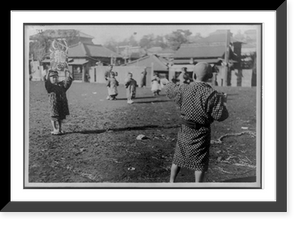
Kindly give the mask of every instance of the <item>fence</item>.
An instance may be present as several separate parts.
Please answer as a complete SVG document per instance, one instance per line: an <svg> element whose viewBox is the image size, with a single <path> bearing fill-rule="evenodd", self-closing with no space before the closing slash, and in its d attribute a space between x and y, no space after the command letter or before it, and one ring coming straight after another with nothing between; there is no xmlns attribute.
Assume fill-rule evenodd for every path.
<svg viewBox="0 0 300 225"><path fill-rule="evenodd" d="M128 72L131 72L133 75L133 77L137 82L139 86L141 79L141 73L146 69L147 74L146 77L146 87L151 87L151 78L153 74L153 71L151 67L133 66L114 66L113 71L117 72L118 76L116 78L120 84L124 84L127 77ZM230 86L236 87L237 86L248 87L257 86L253 82L253 78L252 69L243 69L241 70L235 70L231 71ZM104 73L110 68L107 66L97 66L89 68L89 75L90 77L89 82L94 83L105 83ZM43 76L46 74L46 70L43 70L43 67L39 65L39 61L32 61L31 64L31 80L35 81L39 81L43 80ZM216 78L217 82L219 86L223 86L224 79L223 76L223 71L222 73L223 68L220 65L219 69L220 71ZM185 66L183 65L175 67L170 67L169 74L169 80L175 75L175 73L179 73L181 67ZM188 67L188 72L193 71L193 66ZM60 79L64 79L63 75Z"/></svg>
<svg viewBox="0 0 300 225"><path fill-rule="evenodd" d="M238 86L247 87L251 87L256 85L253 85L252 76L252 69L245 69L237 70L237 69L231 71L230 82L230 86L236 87ZM188 73L193 73L194 67L194 65L174 65L170 67L169 72L169 78L172 79L175 75L176 74L178 75L181 71L181 67L186 67ZM217 66L219 70L219 72L216 77L216 80L218 84L218 86L224 86L224 80L225 68L222 66Z"/></svg>
<svg viewBox="0 0 300 225"><path fill-rule="evenodd" d="M252 69L242 69L240 70L233 70L232 69L229 83L230 81L230 86L235 87L251 87L253 86L252 79ZM222 68L219 68L220 71L216 78L216 80L218 84L218 86L224 86L224 72Z"/></svg>

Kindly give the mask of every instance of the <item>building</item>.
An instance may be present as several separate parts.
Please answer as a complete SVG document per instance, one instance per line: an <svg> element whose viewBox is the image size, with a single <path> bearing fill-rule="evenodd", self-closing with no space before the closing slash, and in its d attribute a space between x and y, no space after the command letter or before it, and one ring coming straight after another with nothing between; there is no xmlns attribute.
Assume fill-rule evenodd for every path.
<svg viewBox="0 0 300 225"><path fill-rule="evenodd" d="M209 36L201 39L196 43L182 44L179 49L175 53L173 61L174 65L181 65L182 67L186 67L189 65L194 65L199 62L206 62L212 65L218 66L219 72L219 77L222 77L222 86L231 85L231 70L236 69L240 69L241 63L241 51L243 42L235 39L232 37L232 33L228 30L217 30L209 35ZM176 68L175 73L177 72L178 68ZM171 69L173 71L175 67Z"/></svg>
<svg viewBox="0 0 300 225"><path fill-rule="evenodd" d="M86 73L87 75L90 67L98 65L107 65L114 64L118 60L122 60L122 57L116 53L101 45L89 44L80 42L69 47L68 54L69 61L68 65L72 67L71 70L74 76L74 79L77 80L87 81Z"/></svg>
<svg viewBox="0 0 300 225"><path fill-rule="evenodd" d="M168 79L168 73L169 69L165 61L162 61L158 56L154 55L148 55L146 56L145 56L136 60L126 64L126 66L139 66L146 67L144 68L150 67L152 71L152 73L158 73L160 77L167 77Z"/></svg>
<svg viewBox="0 0 300 225"><path fill-rule="evenodd" d="M74 80L88 82L88 72L91 67L98 65L107 65L114 64L118 61L123 61L122 57L116 53L101 45L97 45L93 44L79 42L69 47L68 52L68 60L69 70L74 74ZM50 64L50 59L46 57L42 62L44 70L47 70Z"/></svg>
<svg viewBox="0 0 300 225"><path fill-rule="evenodd" d="M240 55L241 47L243 42L232 39L232 35L229 30L218 30L212 33L207 37L202 39L196 43L182 44L179 49L175 52L173 64L195 64L199 62L206 62L214 64L219 64L225 59L225 54L228 50L228 57L229 62L234 63L238 61L238 55ZM227 45L230 45L230 48L227 48Z"/></svg>
<svg viewBox="0 0 300 225"><path fill-rule="evenodd" d="M101 45L97 45L93 43L94 37L79 31L71 29L59 30L48 30L42 31L37 34L30 36L30 40L33 46L35 42L39 41L41 37L46 37L49 41L57 39L65 39L68 45L68 64L70 69L74 75L75 80L88 81L87 76L89 68L99 64L103 65L116 64L117 60L120 64L124 62L123 61L122 57L118 54ZM44 74L48 71L50 64L49 52L46 53L41 61L41 69L40 73ZM30 60L35 61L34 54L31 54ZM42 75L39 76L42 77Z"/></svg>
<svg viewBox="0 0 300 225"><path fill-rule="evenodd" d="M147 53L148 55L152 55L154 54L160 57L164 57L165 58L170 59L174 57L175 51L171 49L167 48L156 47L152 47L152 48L147 49Z"/></svg>

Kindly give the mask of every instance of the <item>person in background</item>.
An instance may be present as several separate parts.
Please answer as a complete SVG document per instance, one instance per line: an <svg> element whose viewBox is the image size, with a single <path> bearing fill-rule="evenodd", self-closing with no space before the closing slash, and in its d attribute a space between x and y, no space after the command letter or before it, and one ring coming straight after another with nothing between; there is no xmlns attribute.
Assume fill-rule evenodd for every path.
<svg viewBox="0 0 300 225"><path fill-rule="evenodd" d="M193 83L193 81L189 75L186 67L183 67L182 70L182 74L183 82L182 80L183 84L190 84L192 81Z"/></svg>
<svg viewBox="0 0 300 225"><path fill-rule="evenodd" d="M188 85L179 85L172 82L166 85L166 94L168 98L175 100L180 109L181 119L181 128L178 133L178 137L170 173L170 182L175 182L177 175L182 167L193 170L195 175L195 182L203 182L205 173L208 169L210 141L211 137L211 129L210 125L215 121L223 121L228 118L229 114L226 105L226 99L223 94L216 91L206 82L212 77L212 73L211 66L206 63L199 63L195 65L193 76L194 82Z"/></svg>
<svg viewBox="0 0 300 225"><path fill-rule="evenodd" d="M69 111L68 102L66 94L66 92L70 87L72 83L73 79L73 77L69 71L70 70L65 70L65 80L60 82L59 81L58 71L53 70L49 70L49 71L45 76L44 78L45 82L45 87L47 91L49 100L49 105L51 120L51 122L53 130L50 134L55 135L63 134L62 127L62 120L66 119L66 116L69 115Z"/></svg>
<svg viewBox="0 0 300 225"><path fill-rule="evenodd" d="M141 87L145 87L146 85L146 77L147 73L146 68L145 70L141 72L140 81L139 87L140 86Z"/></svg>
<svg viewBox="0 0 300 225"><path fill-rule="evenodd" d="M179 84L187 83L188 77L187 69L186 67L182 67L181 70L180 75L179 73L178 80Z"/></svg>
<svg viewBox="0 0 300 225"><path fill-rule="evenodd" d="M160 84L160 79L157 73L154 73L154 75L151 81L152 83L152 85L151 90L154 96L158 96L159 94L161 89Z"/></svg>
<svg viewBox="0 0 300 225"><path fill-rule="evenodd" d="M126 79L125 83L127 98L127 102L128 104L132 104L133 103L132 99L135 98L135 95L137 83L132 77L133 77L133 75L130 71L128 74L128 78Z"/></svg>
<svg viewBox="0 0 300 225"><path fill-rule="evenodd" d="M166 86L165 85L169 83L169 80L165 77L161 79L160 80L161 89L162 89Z"/></svg>
<svg viewBox="0 0 300 225"><path fill-rule="evenodd" d="M113 71L110 75L110 77L107 82L107 84L109 99L107 100L116 100L116 97L118 94L117 86L119 86L119 82L116 80L115 76L116 76L114 72Z"/></svg>
<svg viewBox="0 0 300 225"><path fill-rule="evenodd" d="M86 82L90 82L90 76L88 72L85 74L85 80Z"/></svg>
<svg viewBox="0 0 300 225"><path fill-rule="evenodd" d="M212 78L212 83L214 86L218 86L217 75L218 77L219 72L219 68L215 65L213 65L212 68L213 77Z"/></svg>
<svg viewBox="0 0 300 225"><path fill-rule="evenodd" d="M109 80L112 74L113 72L114 74L113 69L113 65L110 65L108 70L105 72L104 76L106 83L108 85ZM107 98L108 101L110 98L110 97L108 93L108 95ZM107 88L108 92L109 93L109 87L107 86Z"/></svg>

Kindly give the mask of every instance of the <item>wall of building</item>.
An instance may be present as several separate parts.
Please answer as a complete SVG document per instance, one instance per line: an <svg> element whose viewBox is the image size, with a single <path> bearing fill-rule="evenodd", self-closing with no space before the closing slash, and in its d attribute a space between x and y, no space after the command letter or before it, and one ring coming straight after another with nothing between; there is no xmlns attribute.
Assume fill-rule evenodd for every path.
<svg viewBox="0 0 300 225"><path fill-rule="evenodd" d="M31 61L30 64L30 72L31 80L34 81L39 81L43 80L43 75L47 74L45 73L43 73L43 67L41 66L40 65L39 61Z"/></svg>

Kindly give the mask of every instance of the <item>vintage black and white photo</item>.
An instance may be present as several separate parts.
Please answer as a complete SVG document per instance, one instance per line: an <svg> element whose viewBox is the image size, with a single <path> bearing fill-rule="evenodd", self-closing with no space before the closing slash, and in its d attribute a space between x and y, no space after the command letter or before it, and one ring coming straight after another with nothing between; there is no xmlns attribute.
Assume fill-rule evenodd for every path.
<svg viewBox="0 0 300 225"><path fill-rule="evenodd" d="M262 103L261 24L183 24L132 23L124 24L32 24L28 23L24 25L25 145L25 187L31 188L46 187L169 187L189 187L220 188L224 187L261 188L261 107Z"/></svg>

